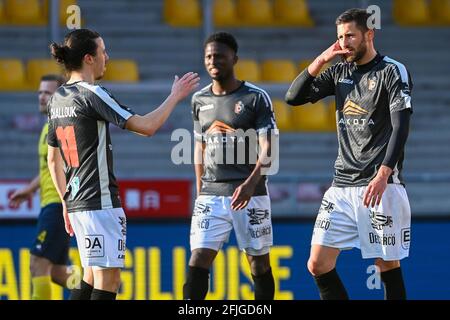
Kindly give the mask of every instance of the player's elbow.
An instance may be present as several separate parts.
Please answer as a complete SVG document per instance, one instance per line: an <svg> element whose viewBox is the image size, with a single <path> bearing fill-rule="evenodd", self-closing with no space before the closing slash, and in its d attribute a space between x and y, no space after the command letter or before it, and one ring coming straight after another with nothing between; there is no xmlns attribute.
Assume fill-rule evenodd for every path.
<svg viewBox="0 0 450 320"><path fill-rule="evenodd" d="M305 103L295 95L292 92L288 91L285 96L285 99L284 99L287 104L293 106L297 106L302 104Z"/></svg>

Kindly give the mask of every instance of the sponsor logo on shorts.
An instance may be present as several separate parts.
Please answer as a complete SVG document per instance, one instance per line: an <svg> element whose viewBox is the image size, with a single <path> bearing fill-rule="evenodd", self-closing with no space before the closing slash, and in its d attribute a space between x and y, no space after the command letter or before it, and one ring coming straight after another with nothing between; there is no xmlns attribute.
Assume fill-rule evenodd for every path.
<svg viewBox="0 0 450 320"><path fill-rule="evenodd" d="M384 246L395 246L396 240L395 234L387 234L379 235L375 233L371 232L369 234L369 242L372 244L380 244Z"/></svg>
<svg viewBox="0 0 450 320"><path fill-rule="evenodd" d="M261 227L253 229L249 228L249 232L251 237L255 239L268 235L269 235L272 233L272 229L270 225L269 226Z"/></svg>
<svg viewBox="0 0 450 320"><path fill-rule="evenodd" d="M103 257L104 255L104 236L102 235L86 235L85 238L85 254L87 258Z"/></svg>
<svg viewBox="0 0 450 320"><path fill-rule="evenodd" d="M408 250L410 246L410 242L411 236L410 228L403 228L401 231L401 244L403 249Z"/></svg>
<svg viewBox="0 0 450 320"><path fill-rule="evenodd" d="M269 218L269 210L267 209L253 208L249 208L251 209L247 209L247 214L250 218L250 219L249 223L252 225L258 225L263 223L263 219L264 220Z"/></svg>
<svg viewBox="0 0 450 320"><path fill-rule="evenodd" d="M196 202L195 205L193 212L193 216L207 216L211 215L212 209L211 207L200 202Z"/></svg>
<svg viewBox="0 0 450 320"><path fill-rule="evenodd" d="M332 212L335 208L335 204L325 199L323 199L321 205L321 206L319 210L319 214L327 212L325 213L331 214Z"/></svg>
<svg viewBox="0 0 450 320"><path fill-rule="evenodd" d="M119 253L117 258L120 259L124 259L125 257L126 245L126 241L122 239L119 239L118 242L118 249Z"/></svg>
<svg viewBox="0 0 450 320"><path fill-rule="evenodd" d="M200 229L204 230L208 230L210 225L210 219L200 219L196 221L197 228Z"/></svg>
<svg viewBox="0 0 450 320"><path fill-rule="evenodd" d="M318 228L326 230L328 230L331 224L331 220L329 219L323 219L317 218L315 223L314 228Z"/></svg>
<svg viewBox="0 0 450 320"><path fill-rule="evenodd" d="M370 211L369 214L371 221L372 228L376 230L381 230L385 227L392 227L393 225L393 220L392 216L387 216L382 213L373 211Z"/></svg>
<svg viewBox="0 0 450 320"><path fill-rule="evenodd" d="M124 217L119 217L119 223L121 226L122 227L121 232L123 236L126 236L126 218Z"/></svg>

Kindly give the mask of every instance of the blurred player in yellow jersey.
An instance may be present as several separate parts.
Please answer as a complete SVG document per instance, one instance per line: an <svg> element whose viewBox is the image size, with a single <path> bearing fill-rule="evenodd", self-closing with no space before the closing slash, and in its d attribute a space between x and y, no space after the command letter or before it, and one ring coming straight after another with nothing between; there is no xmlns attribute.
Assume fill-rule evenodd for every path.
<svg viewBox="0 0 450 320"><path fill-rule="evenodd" d="M32 279L32 300L47 300L51 299L51 281L65 287L68 276L67 267L69 243L70 237L65 231L61 201L53 183L50 175L47 163L48 144L47 143L48 124L47 121L42 130L39 140L39 173L25 188L15 191L10 198L10 204L16 207L29 198L40 188L40 197L41 211L38 220L36 237L30 251L31 252L30 267ZM42 77L39 88L39 111L43 114L47 115L47 104L49 99L59 86L63 84L64 80L61 76L55 75L47 75Z"/></svg>

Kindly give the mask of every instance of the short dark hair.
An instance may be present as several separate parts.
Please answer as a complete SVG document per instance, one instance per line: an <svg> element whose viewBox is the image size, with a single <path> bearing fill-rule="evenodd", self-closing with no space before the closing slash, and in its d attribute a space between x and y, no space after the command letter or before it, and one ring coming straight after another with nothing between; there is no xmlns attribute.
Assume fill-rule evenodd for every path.
<svg viewBox="0 0 450 320"><path fill-rule="evenodd" d="M65 83L66 82L65 78L61 75L55 74L47 74L41 77L41 81L53 81L57 82L58 86L58 87Z"/></svg>
<svg viewBox="0 0 450 320"><path fill-rule="evenodd" d="M65 68L68 72L81 69L84 56L88 54L96 57L96 51L98 46L95 40L100 37L99 33L86 29L78 29L70 32L65 36L63 46L53 42L50 46L51 53L57 62L64 65Z"/></svg>
<svg viewBox="0 0 450 320"><path fill-rule="evenodd" d="M357 27L364 32L368 31L369 29L367 25L367 22L371 15L364 9L357 8L353 8L347 10L338 16L336 20L336 25L339 25L345 23L351 22L355 22Z"/></svg>
<svg viewBox="0 0 450 320"><path fill-rule="evenodd" d="M206 40L203 47L206 47L209 43L213 42L217 42L222 43L226 45L236 53L238 52L238 46L237 42L235 38L232 34L225 32L218 32L211 34Z"/></svg>

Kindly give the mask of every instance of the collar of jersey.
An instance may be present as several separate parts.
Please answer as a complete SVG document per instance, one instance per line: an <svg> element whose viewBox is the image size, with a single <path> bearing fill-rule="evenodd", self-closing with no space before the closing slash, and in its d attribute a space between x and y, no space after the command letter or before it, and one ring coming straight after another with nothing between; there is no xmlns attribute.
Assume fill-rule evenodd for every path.
<svg viewBox="0 0 450 320"><path fill-rule="evenodd" d="M233 94L239 90L244 86L245 82L244 80L241 80L241 84L234 90L226 94L222 95L218 95L214 94L213 90L212 89L212 84L209 90L211 94L212 95L216 97L223 97L228 96L232 94Z"/></svg>
<svg viewBox="0 0 450 320"><path fill-rule="evenodd" d="M370 61L367 63L362 65L358 65L354 64L354 71L359 72L365 72L372 69L375 65L379 63L383 58L377 50L377 53L375 57Z"/></svg>

